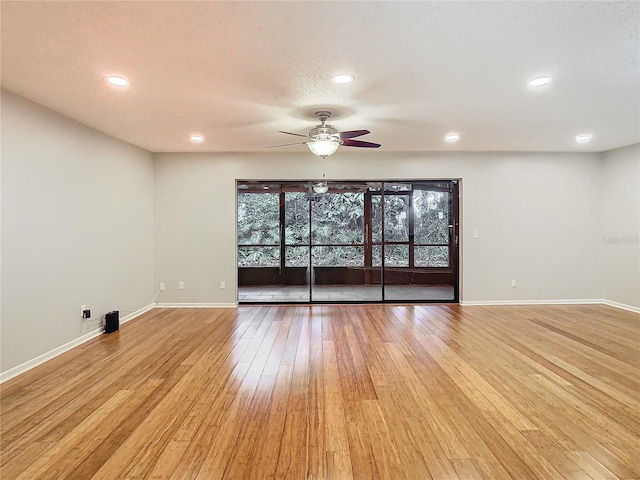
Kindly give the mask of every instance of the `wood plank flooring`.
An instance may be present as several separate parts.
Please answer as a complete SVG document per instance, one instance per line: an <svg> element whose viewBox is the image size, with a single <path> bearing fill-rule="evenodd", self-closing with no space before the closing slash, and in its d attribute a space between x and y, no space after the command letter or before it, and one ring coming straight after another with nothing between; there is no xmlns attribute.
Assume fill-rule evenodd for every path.
<svg viewBox="0 0 640 480"><path fill-rule="evenodd" d="M33 479L315 479L517 479L640 479L640 315L604 306L462 307L455 305L320 305L312 306L243 306L237 309L156 309L122 326L118 332L95 339L0 386L1 405L0 476L2 480Z"/></svg>

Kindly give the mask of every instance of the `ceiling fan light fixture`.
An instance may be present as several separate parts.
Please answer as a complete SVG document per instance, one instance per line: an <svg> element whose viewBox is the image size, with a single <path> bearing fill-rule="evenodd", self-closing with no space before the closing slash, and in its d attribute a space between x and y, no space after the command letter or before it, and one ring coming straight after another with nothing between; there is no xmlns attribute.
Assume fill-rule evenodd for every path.
<svg viewBox="0 0 640 480"><path fill-rule="evenodd" d="M328 186L326 182L320 182L316 184L314 184L312 188L314 192L319 194L323 194L327 193L328 189Z"/></svg>
<svg viewBox="0 0 640 480"><path fill-rule="evenodd" d="M307 143L308 148L313 154L317 156L323 157L329 156L336 152L340 144L340 142L336 140L315 140Z"/></svg>

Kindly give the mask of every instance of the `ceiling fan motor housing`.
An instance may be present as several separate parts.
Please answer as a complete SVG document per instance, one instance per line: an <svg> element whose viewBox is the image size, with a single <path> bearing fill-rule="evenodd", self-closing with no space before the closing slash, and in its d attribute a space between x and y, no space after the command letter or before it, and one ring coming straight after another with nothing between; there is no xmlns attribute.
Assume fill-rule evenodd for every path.
<svg viewBox="0 0 640 480"><path fill-rule="evenodd" d="M310 130L309 137L315 141L340 141L340 135L336 129L328 125L318 125Z"/></svg>

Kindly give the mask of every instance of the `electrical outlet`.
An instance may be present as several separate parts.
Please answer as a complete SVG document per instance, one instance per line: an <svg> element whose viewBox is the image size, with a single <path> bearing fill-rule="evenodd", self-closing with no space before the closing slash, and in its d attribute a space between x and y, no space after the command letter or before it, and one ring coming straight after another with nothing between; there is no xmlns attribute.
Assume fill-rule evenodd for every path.
<svg viewBox="0 0 640 480"><path fill-rule="evenodd" d="M86 305L82 305L80 309L81 311L81 317L84 318L85 318L84 316L84 312L87 308Z"/></svg>
<svg viewBox="0 0 640 480"><path fill-rule="evenodd" d="M165 283L160 283L159 286L159 290L161 291L165 291L166 288Z"/></svg>
<svg viewBox="0 0 640 480"><path fill-rule="evenodd" d="M179 281L178 283L178 287L181 291L182 290L185 288L184 283L184 281Z"/></svg>
<svg viewBox="0 0 640 480"><path fill-rule="evenodd" d="M226 287L226 283L224 280L219 282L220 285L220 289L225 289Z"/></svg>
<svg viewBox="0 0 640 480"><path fill-rule="evenodd" d="M512 279L511 282L511 287L513 288L517 287L517 283L516 279Z"/></svg>

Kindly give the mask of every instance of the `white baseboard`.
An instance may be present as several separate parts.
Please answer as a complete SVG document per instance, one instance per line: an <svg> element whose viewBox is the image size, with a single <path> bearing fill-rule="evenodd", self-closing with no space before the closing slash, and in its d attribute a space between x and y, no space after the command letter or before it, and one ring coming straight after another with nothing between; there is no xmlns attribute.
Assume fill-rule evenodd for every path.
<svg viewBox="0 0 640 480"><path fill-rule="evenodd" d="M100 327L71 341L42 354L28 361L0 373L0 383L3 383L33 368L66 352L103 334L104 327ZM141 315L154 308L155 304L150 304L120 319L120 324L125 323Z"/></svg>
<svg viewBox="0 0 640 480"><path fill-rule="evenodd" d="M603 299L602 302L603 304L614 307L630 311L636 313L640 313L640 307L637 307L610 300L607 299Z"/></svg>
<svg viewBox="0 0 640 480"><path fill-rule="evenodd" d="M98 328L67 343L53 349L30 360L14 367L6 371L0 373L0 384L23 373L41 364L86 342L102 334L103 330L103 326Z"/></svg>
<svg viewBox="0 0 640 480"><path fill-rule="evenodd" d="M555 299L551 300L499 300L477 301L460 301L460 306L497 306L504 305L506 306L511 305L515 306L520 305L565 305L588 304L602 304L604 300L598 299Z"/></svg>
<svg viewBox="0 0 640 480"><path fill-rule="evenodd" d="M237 308L239 303L235 303L159 303L155 305L155 308Z"/></svg>
<svg viewBox="0 0 640 480"><path fill-rule="evenodd" d="M121 318L120 319L120 324L126 323L127 322L153 309L157 306L156 305L152 303L144 307Z"/></svg>
<svg viewBox="0 0 640 480"><path fill-rule="evenodd" d="M565 305L588 304L601 304L630 311L636 313L640 313L640 308L633 306L605 299L557 299L553 300L501 300L479 301L460 301L460 306L506 306L511 305L515 306L520 305Z"/></svg>

